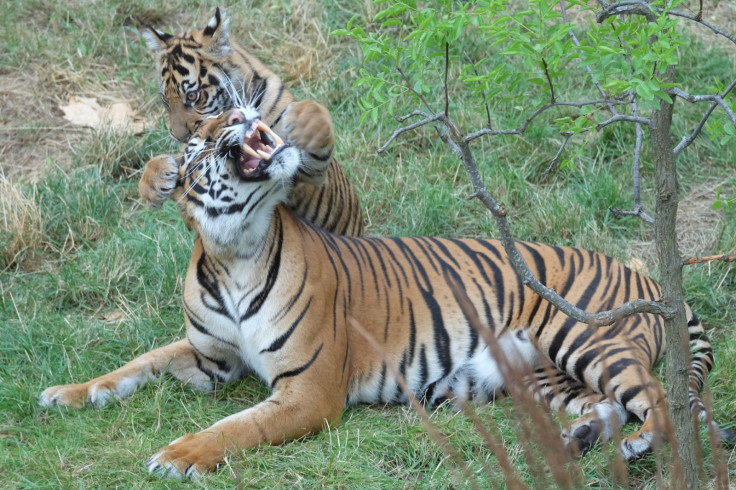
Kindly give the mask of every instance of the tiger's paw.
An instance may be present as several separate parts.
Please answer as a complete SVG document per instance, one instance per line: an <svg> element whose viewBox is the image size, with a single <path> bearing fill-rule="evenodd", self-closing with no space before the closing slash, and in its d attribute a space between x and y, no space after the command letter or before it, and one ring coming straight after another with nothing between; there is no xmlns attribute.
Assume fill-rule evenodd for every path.
<svg viewBox="0 0 736 490"><path fill-rule="evenodd" d="M309 100L303 100L290 104L284 116L283 125L285 134L284 138L290 144L317 156L321 158L328 158L331 154L335 142L333 124L329 111L323 106L316 102Z"/></svg>
<svg viewBox="0 0 736 490"><path fill-rule="evenodd" d="M143 202L153 208L159 208L171 195L175 190L178 180L179 165L174 157L167 155L160 155L149 160L146 164L141 178L139 182L139 193Z"/></svg>
<svg viewBox="0 0 736 490"><path fill-rule="evenodd" d="M135 391L137 384L134 382L127 382L123 380L119 382L100 381L79 384L61 385L50 387L43 391L39 397L39 404L43 407L63 406L77 408L83 408L86 403L90 404L95 408L100 408L106 405L113 400L118 400L128 396Z"/></svg>
<svg viewBox="0 0 736 490"><path fill-rule="evenodd" d="M581 457L585 455L598 441L601 437L601 424L599 420L592 418L583 420L582 418L575 421L572 426L563 430L561 436L566 447L574 456Z"/></svg>
<svg viewBox="0 0 736 490"><path fill-rule="evenodd" d="M188 434L181 437L162 449L150 458L145 464L150 474L158 476L175 478L179 480L192 479L198 479L205 474L216 469L218 464L224 460L224 449L214 434L205 432L194 434Z"/></svg>

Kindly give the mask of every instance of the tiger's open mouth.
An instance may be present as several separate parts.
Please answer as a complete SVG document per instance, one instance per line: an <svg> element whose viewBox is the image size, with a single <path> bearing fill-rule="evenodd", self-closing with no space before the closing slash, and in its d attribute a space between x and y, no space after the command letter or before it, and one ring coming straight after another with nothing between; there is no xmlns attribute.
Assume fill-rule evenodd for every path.
<svg viewBox="0 0 736 490"><path fill-rule="evenodd" d="M264 170L270 165L272 156L278 149L284 145L283 140L276 134L264 123L257 118L246 132L243 142L240 156L236 159L238 172L241 178L252 180L262 178Z"/></svg>

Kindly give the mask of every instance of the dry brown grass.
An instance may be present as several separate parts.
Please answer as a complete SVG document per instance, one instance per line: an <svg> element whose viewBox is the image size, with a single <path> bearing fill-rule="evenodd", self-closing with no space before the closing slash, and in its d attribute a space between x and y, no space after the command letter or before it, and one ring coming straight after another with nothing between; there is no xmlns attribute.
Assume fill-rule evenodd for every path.
<svg viewBox="0 0 736 490"><path fill-rule="evenodd" d="M18 184L14 184L0 174L0 247L0 267L12 266L27 249L38 246L42 238L43 224L42 215L36 202L33 197L27 197L23 192Z"/></svg>
<svg viewBox="0 0 736 490"><path fill-rule="evenodd" d="M714 210L712 206L716 198L717 189L726 183L711 179L700 183L687 193L681 197L678 209L677 226L678 242L681 254L686 257L709 255L729 252L715 249L717 243L724 226L723 220L724 214L722 210ZM649 239L635 242L630 247L631 255L628 265L641 272L650 273L657 268L657 255L653 236L650 232Z"/></svg>

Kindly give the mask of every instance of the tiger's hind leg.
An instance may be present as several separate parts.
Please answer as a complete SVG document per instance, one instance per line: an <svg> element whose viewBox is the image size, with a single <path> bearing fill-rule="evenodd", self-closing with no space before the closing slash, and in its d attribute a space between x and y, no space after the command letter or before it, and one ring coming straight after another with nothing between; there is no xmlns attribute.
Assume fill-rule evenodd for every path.
<svg viewBox="0 0 736 490"><path fill-rule="evenodd" d="M614 398L598 393L585 384L577 381L567 374L553 368L541 369L535 372L533 381L530 385L537 399L545 402L553 409L565 409L568 413L581 416L562 431L561 435L566 446L573 452L582 456L596 443L609 441L628 419L632 412L644 422L639 430L622 440L619 450L626 460L632 460L653 449L654 444L665 439L667 420L665 394L660 384L648 370L641 366L629 366L638 373L630 377L614 376L607 385L607 390Z"/></svg>
<svg viewBox="0 0 736 490"><path fill-rule="evenodd" d="M534 373L526 378L525 382L537 401L544 403L554 410L563 410L572 415L581 416L561 432L561 436L566 447L575 454L581 456L588 452L597 442L608 442L627 420L629 415L625 408L619 403L602 394L596 392L583 383L577 381L565 373L553 367L549 367L537 369Z"/></svg>

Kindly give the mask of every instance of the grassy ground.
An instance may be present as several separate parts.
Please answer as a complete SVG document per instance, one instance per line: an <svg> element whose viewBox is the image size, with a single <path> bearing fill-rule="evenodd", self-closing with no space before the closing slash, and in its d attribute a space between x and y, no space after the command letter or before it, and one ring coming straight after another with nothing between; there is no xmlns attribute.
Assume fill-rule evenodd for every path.
<svg viewBox="0 0 736 490"><path fill-rule="evenodd" d="M178 30L205 23L217 4L208 1L56 2L45 0L7 0L0 21L0 165L5 176L0 186L0 465L4 476L0 487L170 487L178 484L149 477L142 463L157 449L185 432L198 430L267 396L265 386L249 378L212 394L200 394L167 379L103 410L45 410L36 405L37 395L47 386L86 380L115 368L138 354L183 336L179 296L192 240L172 204L157 213L143 208L137 200L137 181L142 163L152 155L176 149L166 135L163 110L158 103L153 60L136 34L136 27L146 23ZM235 35L285 78L297 94L324 102L333 112L339 139L337 155L361 193L372 234L435 234L451 236L494 236L493 224L478 202L467 200L471 187L460 165L429 129L400 138L385 157L375 153L398 125L390 117L359 127L358 93L351 87L360 65L359 48L347 39L327 36L354 15L365 21L377 8L364 2L265 2L225 2ZM616 127L570 147L581 152L574 165L542 183L539 177L556 150L558 136L541 125L523 136L481 141L477 150L487 185L510 209L515 233L519 238L597 249L625 261L638 257L656 275L650 231L637 220L611 217L608 206L630 208L631 135ZM347 409L340 428L280 447L249 450L203 482L211 488L311 486L376 488L461 486L443 453L424 431L416 414L405 407L360 407ZM735 211L711 210L718 185L730 197L736 188L734 150L702 138L681 159L683 253L705 255L736 248ZM732 423L736 407L736 277L732 265L715 264L686 269L687 300L712 327L717 366L709 378L716 418ZM59 108L71 95L97 97L100 102L126 101L155 125L142 135L78 129L63 119ZM432 414L432 420L450 439L483 487L503 484L502 471L472 424L445 406ZM734 76L736 55L693 38L678 69L680 76L697 87ZM495 423L512 462L524 478L533 479L535 468L520 446L520 423L508 399L477 409L484 421ZM570 471L589 487L611 488L610 445L595 450ZM651 456L629 466L629 484L643 488L656 485L656 458ZM700 115L680 105L687 117L677 122L677 130L687 131ZM651 166L644 164L645 191L651 204ZM493 113L513 115L513 108L498 104ZM479 117L466 107L468 124ZM705 471L712 471L707 449ZM733 481L736 462L728 466Z"/></svg>

